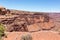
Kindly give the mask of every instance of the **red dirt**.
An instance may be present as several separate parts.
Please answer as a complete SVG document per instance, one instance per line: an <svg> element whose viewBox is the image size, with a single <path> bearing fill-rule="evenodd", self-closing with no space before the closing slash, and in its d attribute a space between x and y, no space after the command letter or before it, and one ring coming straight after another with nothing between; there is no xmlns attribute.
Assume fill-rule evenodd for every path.
<svg viewBox="0 0 60 40"><path fill-rule="evenodd" d="M5 37L4 40L20 40L21 36L27 34L31 34L33 39L34 40L60 40L60 36L57 32L47 31L41 31L37 32L30 33L26 32L11 32L6 39Z"/></svg>

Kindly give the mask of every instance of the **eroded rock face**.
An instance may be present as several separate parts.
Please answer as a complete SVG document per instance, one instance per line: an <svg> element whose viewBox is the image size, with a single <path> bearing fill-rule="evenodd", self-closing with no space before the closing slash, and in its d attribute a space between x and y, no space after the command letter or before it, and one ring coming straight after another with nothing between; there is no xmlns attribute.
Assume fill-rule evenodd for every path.
<svg viewBox="0 0 60 40"><path fill-rule="evenodd" d="M1 7L0 9L0 14L1 12L0 16L1 14L0 19L0 23L4 24L8 32L9 31L30 31L34 30L32 31L45 30L50 30L54 29L55 30L56 25L53 17L55 16L52 17L52 15L48 13L44 13L34 12L30 12L20 11L20 12L15 10L15 13L14 11L12 12L11 10L4 8L3 7L4 11L2 11ZM29 13L30 13L30 14L29 15ZM5 15L2 15L3 14ZM53 15L54 15L54 14L53 13Z"/></svg>

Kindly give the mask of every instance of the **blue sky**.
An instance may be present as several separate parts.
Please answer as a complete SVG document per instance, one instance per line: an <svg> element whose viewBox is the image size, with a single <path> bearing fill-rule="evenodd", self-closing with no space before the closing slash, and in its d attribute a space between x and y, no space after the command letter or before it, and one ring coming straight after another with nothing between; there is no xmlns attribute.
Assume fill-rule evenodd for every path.
<svg viewBox="0 0 60 40"><path fill-rule="evenodd" d="M9 9L15 9L20 10L31 11L44 12L60 12L60 0L0 0L0 5L1 5Z"/></svg>

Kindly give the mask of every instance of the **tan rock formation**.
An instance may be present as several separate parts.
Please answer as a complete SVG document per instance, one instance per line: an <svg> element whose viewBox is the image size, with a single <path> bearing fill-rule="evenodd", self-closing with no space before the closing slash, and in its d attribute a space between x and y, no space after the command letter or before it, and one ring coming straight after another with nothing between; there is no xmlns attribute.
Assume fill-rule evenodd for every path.
<svg viewBox="0 0 60 40"><path fill-rule="evenodd" d="M7 12L5 7L1 6L0 7L0 13L1 15L5 15Z"/></svg>

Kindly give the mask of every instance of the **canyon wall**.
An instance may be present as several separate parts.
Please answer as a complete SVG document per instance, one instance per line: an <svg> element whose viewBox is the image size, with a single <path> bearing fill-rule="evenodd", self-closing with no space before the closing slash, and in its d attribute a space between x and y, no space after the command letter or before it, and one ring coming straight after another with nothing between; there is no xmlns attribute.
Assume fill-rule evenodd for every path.
<svg viewBox="0 0 60 40"><path fill-rule="evenodd" d="M60 31L60 14L58 13L50 13L40 12L36 12L22 11L14 10L3 8L5 7L0 7L0 23L1 23L5 26L6 30L7 31L11 32L16 31L21 31L32 32L44 30L50 31L48 30L56 31Z"/></svg>

